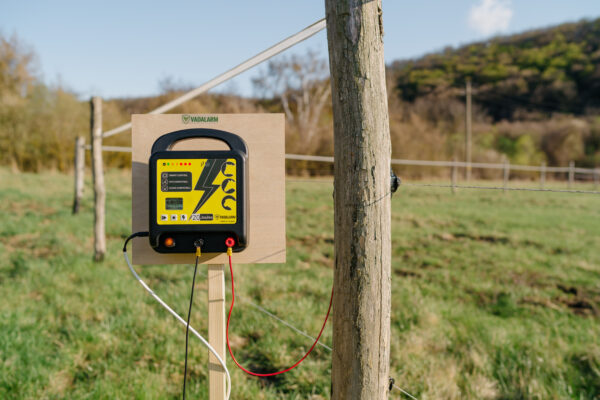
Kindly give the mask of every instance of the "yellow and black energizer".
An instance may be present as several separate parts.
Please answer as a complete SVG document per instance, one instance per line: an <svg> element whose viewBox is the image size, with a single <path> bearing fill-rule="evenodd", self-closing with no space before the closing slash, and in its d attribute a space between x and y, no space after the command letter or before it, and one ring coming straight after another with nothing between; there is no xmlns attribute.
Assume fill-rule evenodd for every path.
<svg viewBox="0 0 600 400"><path fill-rule="evenodd" d="M246 144L243 139L233 133L212 129L186 129L166 134L157 139L153 145L149 163L149 199L150 205L149 236L150 244L155 251L162 253L195 253L197 248L201 247L203 253L226 252L228 246L224 243L228 239L234 239L233 252L240 252L248 245L248 152ZM204 150L190 151L170 150L176 142L192 138L206 138L224 141L231 150L220 151Z"/></svg>

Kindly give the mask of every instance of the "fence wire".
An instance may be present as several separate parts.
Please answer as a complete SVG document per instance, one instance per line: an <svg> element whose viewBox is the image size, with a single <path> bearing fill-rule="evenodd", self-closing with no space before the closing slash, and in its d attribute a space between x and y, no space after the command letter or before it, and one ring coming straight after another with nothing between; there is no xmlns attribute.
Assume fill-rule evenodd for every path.
<svg viewBox="0 0 600 400"><path fill-rule="evenodd" d="M400 186L427 187L445 188L464 189L489 190L514 191L543 192L564 193L585 194L600 195L600 191L574 190L549 189L537 188L522 188L506 187L478 186L462 185L440 184L412 183L408 183L404 182Z"/></svg>
<svg viewBox="0 0 600 400"><path fill-rule="evenodd" d="M236 297L267 316L294 331L294 332L307 338L314 342L317 339L306 332L298 328L289 322L281 318L267 309L257 304L245 297L238 295ZM414 400L417 400L417 398L399 386L393 380L391 387L401 392L401 393ZM331 353L333 349L329 345L325 344L320 341L316 343ZM201 271L197 274L203 277L207 277L204 272ZM230 289L226 287L227 292L230 293Z"/></svg>

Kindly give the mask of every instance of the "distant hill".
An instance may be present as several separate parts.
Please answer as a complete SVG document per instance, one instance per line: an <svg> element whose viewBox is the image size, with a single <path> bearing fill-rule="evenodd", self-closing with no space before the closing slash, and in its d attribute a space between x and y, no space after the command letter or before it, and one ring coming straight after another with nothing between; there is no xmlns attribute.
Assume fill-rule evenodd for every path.
<svg viewBox="0 0 600 400"><path fill-rule="evenodd" d="M542 113L566 113L580 116L600 110L600 18L590 21L586 20L509 36L498 37L482 42L465 45L458 48L447 48L440 52L426 55L418 59L405 61L396 61L387 67L392 76L401 99L408 102L427 96L445 97L462 95L466 79L471 78L476 95L474 99L483 110L496 121L505 119L510 120L529 112Z"/></svg>

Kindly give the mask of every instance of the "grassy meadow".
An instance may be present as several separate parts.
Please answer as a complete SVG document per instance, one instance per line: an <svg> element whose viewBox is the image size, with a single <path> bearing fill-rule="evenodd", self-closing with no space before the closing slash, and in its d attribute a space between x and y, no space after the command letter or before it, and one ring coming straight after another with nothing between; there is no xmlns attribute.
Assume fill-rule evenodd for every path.
<svg viewBox="0 0 600 400"><path fill-rule="evenodd" d="M420 399L590 399L600 397L600 195L460 190L453 196L449 189L403 186L393 197L392 335L391 374L397 384ZM130 232L130 172L115 170L108 171L107 223L108 253L104 263L92 262L92 190L88 182L80 214L71 216L72 176L58 173L28 174L0 170L0 399L180 399L183 374L185 330L135 282L122 258L121 246ZM317 333L327 308L332 280L333 256L332 184L321 181L287 181L287 263L283 265L249 265L236 267L236 291L311 334ZM305 352L311 342L239 300L232 318L232 342L238 359L247 367L266 372L290 365ZM228 360L233 380L232 399L329 399L331 354L319 346L300 368L277 378L261 379L246 376ZM193 266L137 267L150 286L182 315L186 315ZM188 389L189 399L207 399L207 350L191 336ZM200 267L191 322L202 333L207 332L205 270ZM322 341L331 345L331 327L326 328ZM407 398L395 389L389 398Z"/></svg>

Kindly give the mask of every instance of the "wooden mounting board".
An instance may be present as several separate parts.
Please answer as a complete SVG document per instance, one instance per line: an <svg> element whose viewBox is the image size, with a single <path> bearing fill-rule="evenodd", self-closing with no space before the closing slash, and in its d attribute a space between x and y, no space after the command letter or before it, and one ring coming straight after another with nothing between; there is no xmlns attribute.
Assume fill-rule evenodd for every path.
<svg viewBox="0 0 600 400"><path fill-rule="evenodd" d="M157 138L164 134L178 130L194 128L211 128L231 132L243 138L248 146L249 184L249 245L243 252L233 254L235 264L266 263L284 263L286 259L285 202L285 122L283 114L227 114L193 115L193 117L212 117L204 120L213 120L217 117L217 122L193 122L191 118L180 114L170 114L154 115L132 115L132 232L148 231L149 212L148 163L152 145ZM137 238L133 240L132 251L133 264L140 265L165 264L194 264L195 254L161 254L154 251L150 246L147 238ZM223 145L218 141L202 139L197 141L192 140L179 142L174 148L178 150L208 150L221 149ZM228 260L226 254L203 254L199 263L208 264L225 264ZM202 142L202 148L196 147Z"/></svg>

